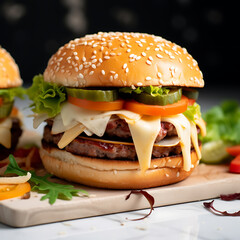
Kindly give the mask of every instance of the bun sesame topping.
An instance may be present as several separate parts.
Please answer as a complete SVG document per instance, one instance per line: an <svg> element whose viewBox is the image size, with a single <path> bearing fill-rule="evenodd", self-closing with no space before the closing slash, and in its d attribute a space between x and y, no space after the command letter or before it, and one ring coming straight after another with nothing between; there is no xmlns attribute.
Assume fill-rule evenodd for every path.
<svg viewBox="0 0 240 240"><path fill-rule="evenodd" d="M6 88L17 87L22 85L22 81L20 77L19 69L13 58L11 56L6 50L0 47L0 88Z"/></svg>
<svg viewBox="0 0 240 240"><path fill-rule="evenodd" d="M203 77L197 63L187 51L187 50L175 44L160 37L152 35L139 33L125 33L117 32L101 33L86 36L82 38L78 38L69 42L59 49L50 59L44 74L45 81L52 82L65 86L74 87L107 87L142 86L154 85L159 86L174 86L197 87L204 87Z"/></svg>

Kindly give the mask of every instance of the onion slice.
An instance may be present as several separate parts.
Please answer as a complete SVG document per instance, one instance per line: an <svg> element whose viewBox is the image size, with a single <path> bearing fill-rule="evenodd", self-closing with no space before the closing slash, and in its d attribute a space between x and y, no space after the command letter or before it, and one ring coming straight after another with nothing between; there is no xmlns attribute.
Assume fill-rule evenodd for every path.
<svg viewBox="0 0 240 240"><path fill-rule="evenodd" d="M214 200L210 201L212 202L205 202L203 203L204 207L214 214L220 216L240 216L240 211L235 212L231 213L230 213L226 211L222 211L218 210L213 206Z"/></svg>
<svg viewBox="0 0 240 240"><path fill-rule="evenodd" d="M27 182L31 177L31 173L29 172L26 173L28 174L24 176L10 177L0 177L0 184L18 184Z"/></svg>
<svg viewBox="0 0 240 240"><path fill-rule="evenodd" d="M142 194L148 201L150 205L150 212L146 215L143 217L135 219L129 219L127 220L135 221L142 220L146 218L151 214L154 209L153 206L155 201L154 197L145 191L143 190L133 190L126 196L125 200L128 200L130 198L131 194Z"/></svg>

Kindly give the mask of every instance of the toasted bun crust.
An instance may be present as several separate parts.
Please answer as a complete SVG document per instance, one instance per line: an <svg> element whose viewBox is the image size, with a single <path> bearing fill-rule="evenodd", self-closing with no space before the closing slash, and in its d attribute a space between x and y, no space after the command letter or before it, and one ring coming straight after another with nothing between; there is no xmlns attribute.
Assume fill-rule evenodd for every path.
<svg viewBox="0 0 240 240"><path fill-rule="evenodd" d="M152 35L136 33L101 33L90 35L80 38L71 41L59 49L50 59L44 74L45 81L57 83L57 84L71 87L112 86L112 87L135 86L146 86L150 85L163 86L203 87L204 83L202 75L197 63L187 51L186 49L162 38Z"/></svg>
<svg viewBox="0 0 240 240"><path fill-rule="evenodd" d="M20 76L19 69L13 58L11 56L6 50L0 47L0 88L6 88L17 87L22 85L22 81Z"/></svg>
<svg viewBox="0 0 240 240"><path fill-rule="evenodd" d="M49 147L40 149L40 155L45 168L49 172L61 178L94 187L116 189L138 189L154 187L175 183L187 178L198 164L198 159L195 151L191 152L192 168L188 173L182 169L183 158L180 156L168 157L152 160L150 169L143 173L139 168L139 163L136 161L105 160L74 155L68 152L54 148Z"/></svg>

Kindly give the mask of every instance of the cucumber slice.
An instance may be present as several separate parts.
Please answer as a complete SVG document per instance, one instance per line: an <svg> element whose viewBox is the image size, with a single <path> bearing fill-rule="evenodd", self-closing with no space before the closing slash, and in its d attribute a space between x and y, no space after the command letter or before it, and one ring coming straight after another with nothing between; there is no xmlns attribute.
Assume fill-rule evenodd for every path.
<svg viewBox="0 0 240 240"><path fill-rule="evenodd" d="M199 95L199 92L195 89L187 88L183 88L182 90L182 94L188 98L191 99L197 100Z"/></svg>
<svg viewBox="0 0 240 240"><path fill-rule="evenodd" d="M66 88L67 94L73 97L84 99L92 101L100 102L101 101L107 102L114 101L118 99L118 91L116 90L106 90L90 89L86 89L70 88Z"/></svg>
<svg viewBox="0 0 240 240"><path fill-rule="evenodd" d="M7 102L3 102L3 103L0 107L0 119L3 118L8 117L10 114L11 113L14 101L11 101Z"/></svg>
<svg viewBox="0 0 240 240"><path fill-rule="evenodd" d="M229 155L226 151L226 150L227 145L222 141L220 140L218 141L214 141L203 144L202 149L202 157L201 162L208 164L218 164L222 162L229 157Z"/></svg>
<svg viewBox="0 0 240 240"><path fill-rule="evenodd" d="M154 105L162 105L172 104L180 100L182 95L182 90L181 88L177 88L175 89L171 89L169 93L167 94L160 95L155 97L149 94L144 92L139 94L133 93L133 98L137 101L145 104Z"/></svg>

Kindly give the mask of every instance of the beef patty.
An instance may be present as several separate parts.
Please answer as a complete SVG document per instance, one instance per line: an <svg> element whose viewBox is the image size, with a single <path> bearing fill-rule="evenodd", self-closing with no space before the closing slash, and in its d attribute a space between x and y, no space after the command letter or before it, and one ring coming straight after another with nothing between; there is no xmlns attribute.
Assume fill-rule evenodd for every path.
<svg viewBox="0 0 240 240"><path fill-rule="evenodd" d="M92 157L96 158L115 159L137 160L137 156L134 145L130 145L109 143L97 141L94 141L91 137L87 138L81 138L85 135L84 133L80 135L64 148L68 152L78 155ZM121 119L117 117L113 117L109 122L106 129L103 139L117 140L124 141L132 141L131 134L128 125L125 120ZM44 129L43 139L42 143L45 148L50 145L56 147L61 138L63 133L51 135L52 121L48 120L46 125ZM157 158L166 157L172 155L177 155L181 154L181 148L179 143L178 145L170 147L164 147L154 146L152 153L152 158ZM158 142L167 136L172 136L177 135L176 129L171 123L165 122L161 122L161 128L156 138L155 142ZM94 135L93 138L99 138Z"/></svg>

